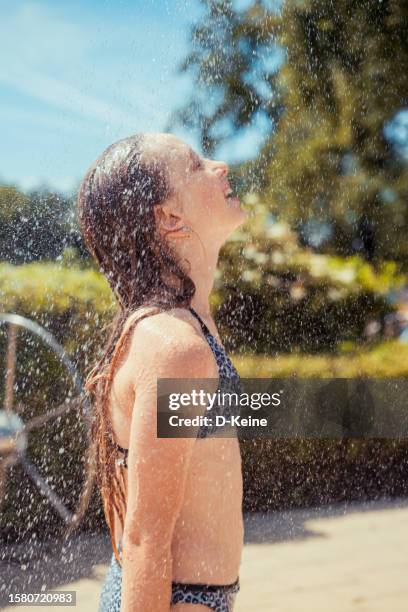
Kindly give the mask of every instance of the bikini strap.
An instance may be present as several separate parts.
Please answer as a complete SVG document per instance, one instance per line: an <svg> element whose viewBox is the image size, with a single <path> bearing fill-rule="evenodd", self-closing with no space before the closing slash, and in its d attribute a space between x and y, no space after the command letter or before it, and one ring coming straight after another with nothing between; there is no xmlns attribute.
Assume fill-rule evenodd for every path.
<svg viewBox="0 0 408 612"><path fill-rule="evenodd" d="M128 468L128 462L127 464L128 455L128 451L129 449L124 448L121 446L115 441L113 441L113 444L117 451L118 451L124 455L123 458L117 458L115 461L116 464L123 467Z"/></svg>
<svg viewBox="0 0 408 612"><path fill-rule="evenodd" d="M207 326L195 310L190 306L188 308L192 314L196 317L200 324L203 331L205 335L209 335L212 336L212 335Z"/></svg>
<svg viewBox="0 0 408 612"><path fill-rule="evenodd" d="M113 444L117 449L118 450L126 455L127 455L128 451L128 449L124 448L114 441L113 440Z"/></svg>

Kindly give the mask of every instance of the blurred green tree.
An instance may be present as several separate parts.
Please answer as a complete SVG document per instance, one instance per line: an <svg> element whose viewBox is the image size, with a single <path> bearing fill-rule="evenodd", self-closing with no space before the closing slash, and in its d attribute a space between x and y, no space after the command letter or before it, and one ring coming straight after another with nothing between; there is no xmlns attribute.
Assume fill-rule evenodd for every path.
<svg viewBox="0 0 408 612"><path fill-rule="evenodd" d="M82 244L73 214L74 206L73 201L69 198L46 189L36 190L26 194L21 192L14 185L0 185L0 260L15 264L27 263L32 261L45 260L51 260L62 256L65 248L75 247L80 253Z"/></svg>
<svg viewBox="0 0 408 612"><path fill-rule="evenodd" d="M393 140L393 126L398 116L408 104L408 4L403 0L339 0L335 3L327 0L287 0L273 10L270 2L257 0L244 10L238 10L230 0L200 0L205 9L201 22L192 28L192 49L180 70L192 72L196 83L192 99L174 115L173 121L200 128L203 150L211 155L218 145L241 128L252 124L261 113L270 119L265 140L256 159L243 164L239 171L245 188L252 184L267 200L271 213L290 222L299 233L302 241L324 252L349 255L357 252L375 264L386 259L395 259L406 270L408 266L408 244L405 238L408 224L408 166L406 157Z"/></svg>

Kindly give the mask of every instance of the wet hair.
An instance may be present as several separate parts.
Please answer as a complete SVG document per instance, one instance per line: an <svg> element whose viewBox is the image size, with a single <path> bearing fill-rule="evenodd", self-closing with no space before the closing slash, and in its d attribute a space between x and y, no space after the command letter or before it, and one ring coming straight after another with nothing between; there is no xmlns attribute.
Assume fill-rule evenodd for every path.
<svg viewBox="0 0 408 612"><path fill-rule="evenodd" d="M116 512L123 530L126 508L123 469L118 479L115 461L114 435L108 409L114 370L129 334L136 323L147 316L173 308L189 306L196 286L183 269L176 254L156 229L154 206L160 204L173 194L165 158L144 147L149 141L149 134L139 133L110 145L89 168L80 186L77 203L77 216L80 229L87 247L107 279L117 299L118 308L111 326L110 334L99 358L87 376L85 387L90 399L91 415L87 481L76 518L76 524L83 514L90 496L90 491L95 478L101 494L106 521L109 529L115 558L121 563L114 536L114 513Z"/></svg>

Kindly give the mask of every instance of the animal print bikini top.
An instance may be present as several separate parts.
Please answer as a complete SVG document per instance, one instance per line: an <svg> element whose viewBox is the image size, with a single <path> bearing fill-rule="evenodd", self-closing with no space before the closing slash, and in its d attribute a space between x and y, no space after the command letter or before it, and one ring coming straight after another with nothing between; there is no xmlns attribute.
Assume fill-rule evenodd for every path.
<svg viewBox="0 0 408 612"><path fill-rule="evenodd" d="M235 392L239 395L242 391L240 376L226 353L224 348L219 344L197 312L191 306L187 308L196 317L200 324L206 339L215 357L218 366L219 378L219 384L216 391L233 393ZM220 405L216 401L210 411L212 424L206 425L202 425L198 430L197 438L206 438L223 428L223 426L217 426L215 416L220 414L226 418L225 427L229 426L228 420L232 415L237 413L234 409L234 405L224 404ZM117 465L127 468L127 460L128 450L114 442L114 446L123 456L116 460Z"/></svg>

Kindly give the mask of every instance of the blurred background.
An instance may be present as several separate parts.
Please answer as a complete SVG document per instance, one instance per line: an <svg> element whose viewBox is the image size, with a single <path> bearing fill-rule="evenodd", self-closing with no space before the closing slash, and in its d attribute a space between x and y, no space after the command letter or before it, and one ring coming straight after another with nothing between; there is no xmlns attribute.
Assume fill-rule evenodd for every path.
<svg viewBox="0 0 408 612"><path fill-rule="evenodd" d="M114 296L84 246L75 220L76 192L88 165L112 142L139 131L172 131L206 156L225 160L230 165L232 180L248 213L248 220L223 247L211 299L214 316L225 345L242 377L365 378L407 378L408 364L408 4L403 0L234 0L152 0L2 1L0 9L0 92L0 312L23 316L51 333L82 378L103 341L116 309ZM244 510L253 513L326 506L334 503L395 498L407 495L408 446L404 439L345 439L331 440L241 441L245 487ZM27 423L76 396L71 374L42 339L22 327L14 344L15 372L10 383L10 325L2 321L0 339L2 379L0 403ZM86 432L80 413L70 410L29 433L25 453L70 511L74 512L83 481ZM4 544L61 533L61 516L17 461L3 473L0 537ZM99 497L95 489L81 530L94 533L104 529Z"/></svg>

